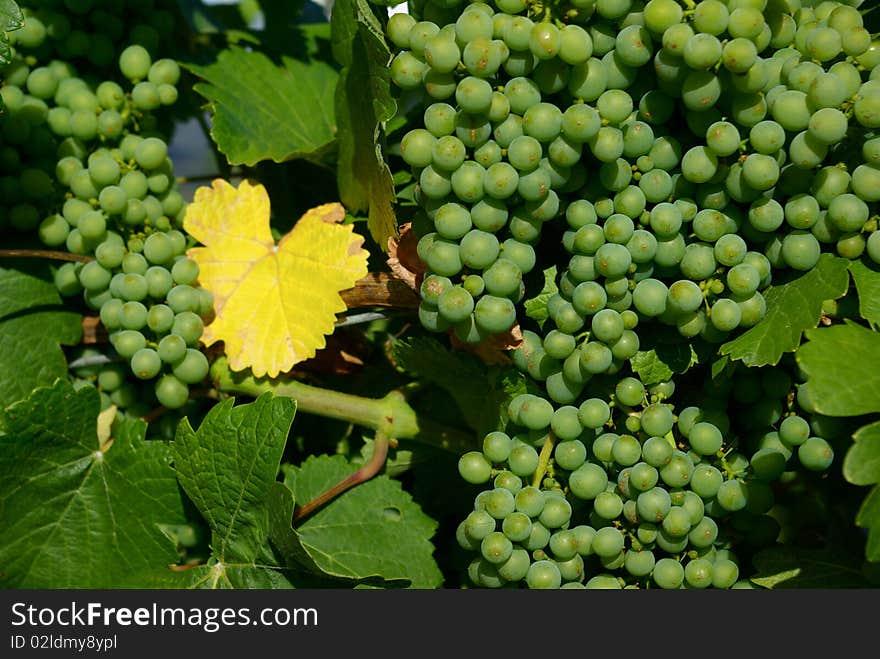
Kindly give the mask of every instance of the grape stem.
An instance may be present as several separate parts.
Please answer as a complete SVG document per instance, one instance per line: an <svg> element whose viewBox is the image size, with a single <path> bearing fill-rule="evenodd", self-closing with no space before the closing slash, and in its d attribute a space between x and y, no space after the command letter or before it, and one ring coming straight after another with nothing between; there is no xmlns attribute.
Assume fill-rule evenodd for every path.
<svg viewBox="0 0 880 659"><path fill-rule="evenodd" d="M536 488L540 488L540 484L546 474L548 465L551 458L554 445L554 436L551 431L546 437L542 446L541 452L539 456L539 462L534 475L532 486Z"/></svg>
<svg viewBox="0 0 880 659"><path fill-rule="evenodd" d="M249 371L234 372L229 369L226 357L221 357L212 364L211 374L218 391L233 394L244 394L255 398L266 392L293 398L296 402L298 411L341 420L372 429L386 437L398 439L411 439L461 454L475 448L476 440L473 435L431 420L416 412L410 405L401 391L394 390L377 399L358 396L306 384L293 379L279 378L255 378Z"/></svg>
<svg viewBox="0 0 880 659"><path fill-rule="evenodd" d="M379 472L385 464L389 446L389 438L380 431L375 435L373 453L367 462L356 471L344 479L335 484L303 505L295 509L292 520L294 524L311 514L330 501L352 487L369 480Z"/></svg>
<svg viewBox="0 0 880 659"><path fill-rule="evenodd" d="M42 258L56 260L80 262L86 263L92 261L92 257L59 251L47 250L19 249L0 249L0 258Z"/></svg>

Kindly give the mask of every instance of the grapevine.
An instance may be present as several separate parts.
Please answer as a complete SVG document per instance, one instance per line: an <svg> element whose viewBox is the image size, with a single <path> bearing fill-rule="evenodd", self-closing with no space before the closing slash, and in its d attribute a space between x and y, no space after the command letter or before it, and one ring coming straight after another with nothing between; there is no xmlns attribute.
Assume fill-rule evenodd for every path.
<svg viewBox="0 0 880 659"><path fill-rule="evenodd" d="M661 335L717 346L763 320L767 306L763 295L774 280L815 268L823 252L853 260L866 253L876 264L876 177L871 138L855 148L878 124L877 49L856 8L826 2L813 10L785 3L703 1L687 10L672 0L549 3L435 3L428 0L415 16L397 13L388 20L387 37L400 49L391 64L392 80L404 93L418 90L424 99L423 124L403 136L400 153L418 178L419 209L413 222L425 271L419 313L424 328L473 343L513 328L526 277L560 234L564 254L541 331L525 329L512 361L540 387L511 399L506 428L486 434L481 450L463 454L458 469L467 483L487 485L456 532L460 545L475 555L468 569L473 584L488 587L525 583L529 588L588 587L730 588L739 585L737 550L774 542L778 534L772 485L792 469L824 471L834 462L834 448L810 423L811 405L791 396L797 383L782 371L769 371L703 402L676 397L676 379L644 384L627 364L649 339ZM726 395L753 407L744 418L730 418Z"/></svg>
<svg viewBox="0 0 880 659"><path fill-rule="evenodd" d="M0 7L0 465L9 478L0 488L0 588L236 587L249 588L370 587L552 589L747 589L793 585L876 586L880 516L876 514L880 308L880 27L876 10L858 0L415 0L394 7L381 0L335 0L322 12L244 1L224 8L165 0L25 0ZM200 169L186 170L197 147Z"/></svg>

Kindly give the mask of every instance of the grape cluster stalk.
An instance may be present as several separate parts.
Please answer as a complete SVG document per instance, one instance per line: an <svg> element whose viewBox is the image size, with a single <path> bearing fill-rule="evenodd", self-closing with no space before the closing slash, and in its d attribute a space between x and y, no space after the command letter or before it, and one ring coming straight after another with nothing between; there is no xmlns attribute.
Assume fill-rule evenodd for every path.
<svg viewBox="0 0 880 659"><path fill-rule="evenodd" d="M672 380L645 385L629 362L649 339L661 336L684 345L718 346L763 321L768 287L815 269L823 253L880 263L880 43L867 30L857 7L829 0L810 7L798 0L572 0L559 2L426 0L388 18L386 34L396 50L389 72L400 93L421 103L422 116L400 141L400 152L416 178L418 255L425 264L419 316L424 329L476 344L521 324L524 343L510 355L532 387L509 403L507 426L485 436L481 450L463 454L458 469L467 483L486 485L456 533L461 546L475 555L468 571L474 586L549 588L743 588L738 553L774 543L781 529L772 514L776 486L796 471L823 472L835 456L802 383L784 367L739 370L726 389L700 383L713 397L687 398ZM525 275L552 265L559 271L542 325L524 315ZM729 409L748 410L732 419Z"/></svg>

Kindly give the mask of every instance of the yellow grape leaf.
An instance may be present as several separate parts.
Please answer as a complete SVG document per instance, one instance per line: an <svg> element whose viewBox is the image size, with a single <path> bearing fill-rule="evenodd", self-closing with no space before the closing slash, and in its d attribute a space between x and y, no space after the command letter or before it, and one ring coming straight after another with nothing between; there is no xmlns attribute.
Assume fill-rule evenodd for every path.
<svg viewBox="0 0 880 659"><path fill-rule="evenodd" d="M270 202L264 186L243 181L237 189L224 180L216 179L210 187L199 187L185 214L184 229L205 247L191 248L187 253L200 267L199 283L213 294L215 318L205 329L202 339L206 346L223 340L230 367L236 371L250 368L257 377L268 375L274 377L291 369L294 364L313 357L318 349L326 345L325 336L333 332L337 314L347 309L338 292L353 287L367 272L367 252L361 248L363 237L353 233L353 226L340 224L346 212L340 203L329 203L309 210L276 245L270 231Z"/></svg>

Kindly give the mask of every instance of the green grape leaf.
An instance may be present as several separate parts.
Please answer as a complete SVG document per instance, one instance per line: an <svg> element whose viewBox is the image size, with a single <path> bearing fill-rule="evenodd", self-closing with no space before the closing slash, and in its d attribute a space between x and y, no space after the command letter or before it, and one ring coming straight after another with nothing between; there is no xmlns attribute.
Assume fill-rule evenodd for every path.
<svg viewBox="0 0 880 659"><path fill-rule="evenodd" d="M212 556L223 564L240 564L253 565L259 562L269 531L268 493L278 474L281 459L296 409L293 399L265 393L251 403L234 406L234 399L229 398L214 406L203 419L197 431L193 430L186 418L180 421L173 446L174 467L181 485L210 527Z"/></svg>
<svg viewBox="0 0 880 659"><path fill-rule="evenodd" d="M66 310L53 284L33 276L16 271L0 268L0 406L5 406L22 399L38 386L51 385L56 379L67 377L67 363L60 345L74 345L80 342L82 335L81 315Z"/></svg>
<svg viewBox="0 0 880 659"><path fill-rule="evenodd" d="M12 50L6 32L14 31L22 27L24 23L24 17L17 3L12 0L0 0L0 65L7 64L12 60ZM2 99L0 99L0 112L3 108Z"/></svg>
<svg viewBox="0 0 880 659"><path fill-rule="evenodd" d="M290 589L297 586L291 581L289 572L277 565L239 565L216 562L212 565L200 565L180 567L173 570L165 568L135 573L115 587L133 589L199 589L216 590L239 589Z"/></svg>
<svg viewBox="0 0 880 659"><path fill-rule="evenodd" d="M632 368L645 386L670 380L677 373L683 373L693 366L699 363L699 358L691 342L658 342L656 346L650 350L640 351L630 360Z"/></svg>
<svg viewBox="0 0 880 659"><path fill-rule="evenodd" d="M216 60L208 65L185 63L186 67L205 81L194 84L194 89L208 100L213 116L212 137L230 164L252 166L265 159L280 162L295 159L305 159L322 165L335 147L336 130L333 102L333 95L339 74L329 64L316 60L307 63L287 57L281 57L282 66L277 66L262 53L232 46L221 51Z"/></svg>
<svg viewBox="0 0 880 659"><path fill-rule="evenodd" d="M414 337L395 341L392 350L393 358L401 368L419 378L437 385L451 396L459 409L466 424L478 433L485 433L499 428L502 423L500 409L509 399L503 377L493 368L487 369L471 353L449 350L432 337Z"/></svg>
<svg viewBox="0 0 880 659"><path fill-rule="evenodd" d="M394 182L389 168L384 159L380 142L383 124L396 116L396 102L391 93L389 63L391 55L384 38L382 28L367 0L338 0L334 5L331 21L333 55L342 68L335 95L339 146L337 166L337 178L342 202L352 212L368 212L368 227L374 240L383 250L387 250L388 240L397 236L397 222L393 207L395 200Z"/></svg>
<svg viewBox="0 0 880 659"><path fill-rule="evenodd" d="M809 330L805 334L807 341L796 352L797 363L806 375L809 395L818 413L833 416L854 416L880 411L880 397L874 394L880 390L880 333L848 321L843 324Z"/></svg>
<svg viewBox="0 0 880 659"><path fill-rule="evenodd" d="M849 260L823 253L814 269L786 283L770 287L764 294L767 306L766 315L760 322L734 339L723 344L720 348L720 354L742 361L749 366L775 365L785 352L792 352L798 347L804 330L816 327L820 319L822 302L828 299L836 299L845 294L849 284L848 269Z"/></svg>
<svg viewBox="0 0 880 659"><path fill-rule="evenodd" d="M271 539L281 553L294 562L333 577L350 580L379 579L394 583L404 581L414 588L437 588L443 583L443 577L433 557L434 548L431 541L438 524L423 512L398 482L385 475L379 475L346 491L298 523L291 531L292 496L276 486L273 492L273 531ZM296 503L308 502L358 469L343 456L318 455L309 457L300 467L285 466L284 487L292 492Z"/></svg>
<svg viewBox="0 0 880 659"><path fill-rule="evenodd" d="M0 536L0 588L117 588L131 573L161 567L178 561L176 548L161 526L185 523L183 503L171 464L170 446L160 441L143 441L147 425L138 420L119 420L113 424L109 440L99 438L97 423L100 406L99 392L90 386L75 390L72 384L59 380L51 387L37 388L29 397L5 409L4 431L0 432Z"/></svg>
<svg viewBox="0 0 880 659"><path fill-rule="evenodd" d="M549 313L547 308L547 304L550 298L559 291L556 283L557 269L556 265L544 270L544 278L545 282L542 291L536 296L524 302L524 306L527 317L534 319L542 330L544 324L549 318Z"/></svg>
<svg viewBox="0 0 880 659"><path fill-rule="evenodd" d="M849 268L857 291L859 302L859 312L862 317L876 326L880 326L880 266L862 261L851 261Z"/></svg>
<svg viewBox="0 0 880 659"><path fill-rule="evenodd" d="M752 559L758 575L749 578L754 584L771 589L810 588L868 588L869 584L859 569L852 566L861 564L861 559L850 556L837 548L831 548L818 550L778 545L758 552Z"/></svg>
<svg viewBox="0 0 880 659"><path fill-rule="evenodd" d="M17 3L13 0L0 0L0 32L7 32L16 30L20 28L24 25L24 17L22 12Z"/></svg>
<svg viewBox="0 0 880 659"><path fill-rule="evenodd" d="M880 485L872 488L868 495L862 503L856 517L856 525L869 530L868 539L865 549L865 556L870 561L880 561Z"/></svg>
<svg viewBox="0 0 880 659"><path fill-rule="evenodd" d="M843 474L847 481L856 485L868 485L880 483L880 421L863 427L856 431L853 436L854 443L847 452L843 466Z"/></svg>

